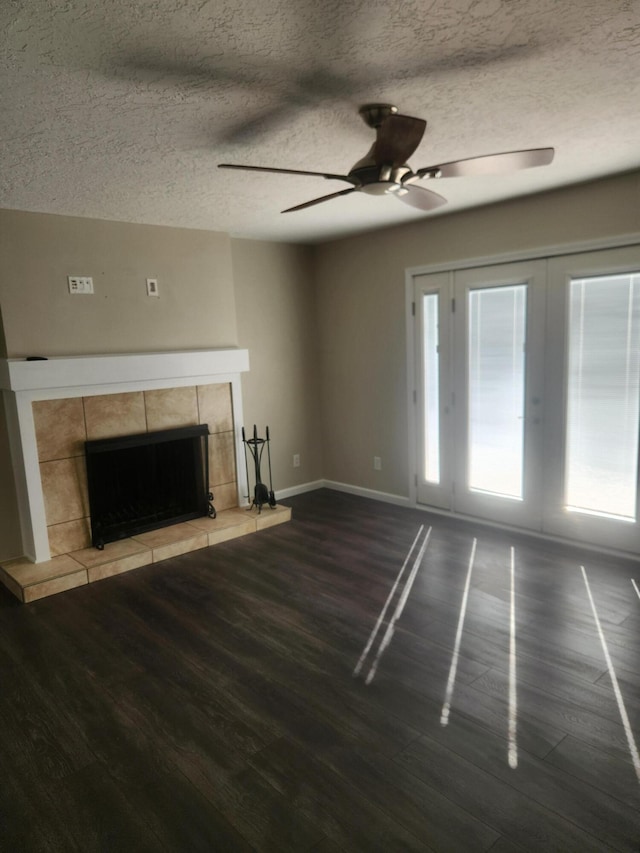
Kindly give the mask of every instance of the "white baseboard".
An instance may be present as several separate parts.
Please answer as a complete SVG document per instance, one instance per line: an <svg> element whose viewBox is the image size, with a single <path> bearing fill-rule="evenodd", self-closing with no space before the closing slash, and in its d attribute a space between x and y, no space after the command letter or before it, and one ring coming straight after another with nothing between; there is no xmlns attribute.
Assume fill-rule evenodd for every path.
<svg viewBox="0 0 640 853"><path fill-rule="evenodd" d="M324 480L318 480L283 489L279 489L275 490L275 495L277 500L281 499L285 499L293 496L326 487L326 484Z"/></svg>
<svg viewBox="0 0 640 853"><path fill-rule="evenodd" d="M287 488L276 490L276 499L284 499L315 490L325 488L358 496L396 505L406 507L410 507L414 506L408 497L405 497L329 480L322 479Z"/></svg>
<svg viewBox="0 0 640 853"><path fill-rule="evenodd" d="M328 480L324 480L322 485L326 488L371 499L404 507L413 507L416 505L411 503L410 498L351 485Z"/></svg>

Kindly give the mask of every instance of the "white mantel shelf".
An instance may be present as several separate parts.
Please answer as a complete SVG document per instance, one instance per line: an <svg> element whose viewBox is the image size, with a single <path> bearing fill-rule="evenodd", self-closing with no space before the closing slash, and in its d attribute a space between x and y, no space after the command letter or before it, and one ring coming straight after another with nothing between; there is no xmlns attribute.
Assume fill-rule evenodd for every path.
<svg viewBox="0 0 640 853"><path fill-rule="evenodd" d="M24 359L4 359L0 361L0 389L14 392L29 391L35 392L52 390L90 387L94 389L91 393L105 393L101 386L115 384L148 382L186 379L190 381L222 374L236 374L249 371L249 358L247 349L215 349L211 350L56 357L44 360L28 361Z"/></svg>

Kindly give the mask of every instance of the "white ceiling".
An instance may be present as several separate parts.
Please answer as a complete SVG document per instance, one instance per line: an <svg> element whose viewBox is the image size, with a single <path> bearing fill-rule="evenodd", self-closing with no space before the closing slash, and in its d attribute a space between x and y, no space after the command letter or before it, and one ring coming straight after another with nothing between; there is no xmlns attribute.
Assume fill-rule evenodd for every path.
<svg viewBox="0 0 640 853"><path fill-rule="evenodd" d="M412 220L640 167L640 3L635 0L100 0L3 0L0 12L0 207L222 231L245 237L312 242ZM428 119L427 132L410 162L413 169L456 159L520 148L555 146L554 164L505 177L444 179L433 187L450 200L447 206L427 215L394 199L356 193L296 213L280 214L283 208L344 188L345 184L317 178L219 170L216 164L226 162L345 173L367 152L375 136L356 113L359 105L372 101L394 103L403 113Z"/></svg>

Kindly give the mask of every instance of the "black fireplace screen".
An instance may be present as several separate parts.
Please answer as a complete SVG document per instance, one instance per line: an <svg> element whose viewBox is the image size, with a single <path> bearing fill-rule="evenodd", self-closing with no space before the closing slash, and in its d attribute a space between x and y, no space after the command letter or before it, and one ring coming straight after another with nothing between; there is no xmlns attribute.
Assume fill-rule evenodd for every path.
<svg viewBox="0 0 640 853"><path fill-rule="evenodd" d="M105 543L194 518L214 514L208 487L208 424L90 441L85 444L92 537L94 547L103 548Z"/></svg>

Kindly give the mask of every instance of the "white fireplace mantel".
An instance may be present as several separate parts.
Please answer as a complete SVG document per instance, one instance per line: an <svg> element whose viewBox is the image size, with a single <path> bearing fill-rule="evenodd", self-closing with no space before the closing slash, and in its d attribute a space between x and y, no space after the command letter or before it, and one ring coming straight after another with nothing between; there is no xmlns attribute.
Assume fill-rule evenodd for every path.
<svg viewBox="0 0 640 853"><path fill-rule="evenodd" d="M126 354L57 357L44 360L0 359L0 388L16 392L28 391L35 394L32 399L43 399L40 394L58 390L66 392L70 389L90 387L93 394L116 393L126 390L137 390L140 383L145 385L145 391L149 388L148 383L159 381L158 387L167 387L165 383L170 380L179 380L181 385L204 376L203 382L208 381L208 377L224 374L238 374L249 369L248 351L244 349L221 349L217 350ZM104 386L120 385L125 383L127 388L118 387L117 391L105 390ZM83 390L78 396L90 396Z"/></svg>
<svg viewBox="0 0 640 853"><path fill-rule="evenodd" d="M224 383L231 384L235 437L236 459L241 459L243 452L241 426L243 422L240 374L249 370L249 358L247 349L213 349L194 351L55 357L46 360L0 359L0 387L4 397L19 509L24 555L35 563L50 560L50 555L32 404L38 400L93 396L185 386ZM243 467L238 465L238 496L247 494L248 487Z"/></svg>

